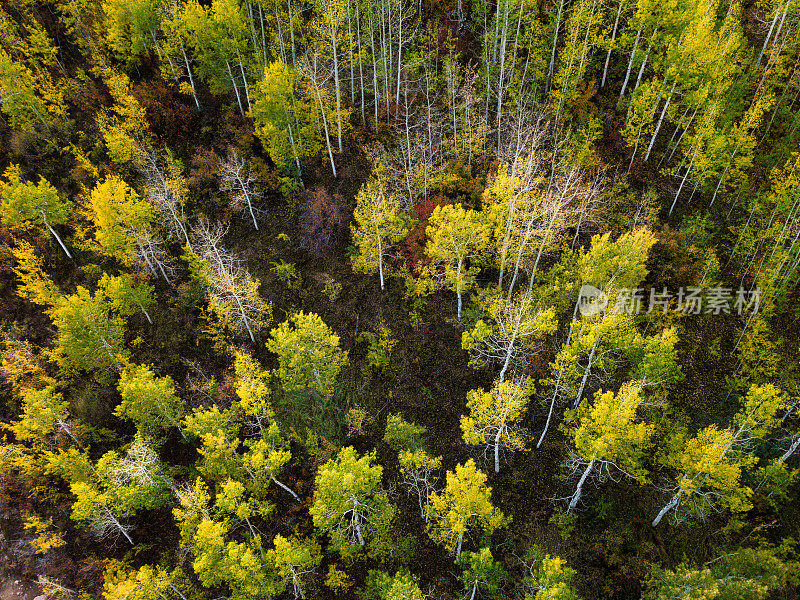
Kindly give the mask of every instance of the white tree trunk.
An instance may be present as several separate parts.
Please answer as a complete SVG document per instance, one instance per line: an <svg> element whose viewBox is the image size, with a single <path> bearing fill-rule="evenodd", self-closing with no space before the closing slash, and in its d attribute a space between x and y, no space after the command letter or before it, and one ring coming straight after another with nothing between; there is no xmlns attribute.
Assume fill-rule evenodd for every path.
<svg viewBox="0 0 800 600"><path fill-rule="evenodd" d="M561 379L563 374L563 370L559 372L559 377L556 384L553 396L551 400L549 411L545 426L543 430L537 443L537 450L541 445L549 428L560 384Z"/></svg>
<svg viewBox="0 0 800 600"><path fill-rule="evenodd" d="M624 0L619 0L619 5L614 24L612 34L611 42L611 46L613 46L615 40L620 16ZM613 47L609 47L606 58L601 82L601 88L605 86L608 68Z"/></svg>
<svg viewBox="0 0 800 600"><path fill-rule="evenodd" d="M652 523L653 527L657 526L663 518L668 512L676 507L679 503L681 498L682 492L678 490L672 498L661 510Z"/></svg>
<svg viewBox="0 0 800 600"><path fill-rule="evenodd" d="M240 111L240 113L244 116L244 112L239 90L232 72L229 61L226 61L226 65L230 80L234 89L237 101Z"/></svg>
<svg viewBox="0 0 800 600"><path fill-rule="evenodd" d="M641 28L637 31L637 36L632 50L627 69L626 74L621 90L620 95L620 99L623 97L629 81L634 56L637 49L639 40L641 35Z"/></svg>
<svg viewBox="0 0 800 600"><path fill-rule="evenodd" d="M52 235L53 235L64 252L69 259L73 258L71 254L59 236L53 228L45 221L46 226Z"/></svg>
<svg viewBox="0 0 800 600"><path fill-rule="evenodd" d="M573 404L573 410L577 409L580 402L585 385L591 370L594 354L602 336L598 336L598 338L594 344L589 354L587 367L585 368L580 387Z"/></svg>
<svg viewBox="0 0 800 600"><path fill-rule="evenodd" d="M286 491L291 495L292 495L297 502L301 502L301 500L299 496L292 490L287 486L278 480L274 477L272 477L272 481L274 482L280 487Z"/></svg>
<svg viewBox="0 0 800 600"><path fill-rule="evenodd" d="M587 466L581 478L578 483L576 490L573 495L568 508L568 513L572 512L577 505L582 495L582 490L586 480L593 468L595 460L591 460Z"/></svg>
<svg viewBox="0 0 800 600"><path fill-rule="evenodd" d="M331 32L332 44L334 63L334 73L337 115L337 127L338 147L340 154L343 150L342 141L341 101L339 67L338 62L338 42L335 28L333 28Z"/></svg>
<svg viewBox="0 0 800 600"><path fill-rule="evenodd" d="M785 463L797 449L800 448L800 434L796 434L792 444L788 450L781 456L780 461Z"/></svg>
<svg viewBox="0 0 800 600"><path fill-rule="evenodd" d="M648 159L658 134L662 125L663 120L672 99L675 86L674 82L672 88L668 97L662 110L656 127L652 136L644 157L642 162L647 162Z"/></svg>

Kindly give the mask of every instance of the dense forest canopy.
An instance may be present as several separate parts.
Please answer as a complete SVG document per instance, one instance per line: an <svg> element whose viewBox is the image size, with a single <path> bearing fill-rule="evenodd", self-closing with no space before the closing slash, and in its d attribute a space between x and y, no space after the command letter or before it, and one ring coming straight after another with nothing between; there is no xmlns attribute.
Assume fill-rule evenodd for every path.
<svg viewBox="0 0 800 600"><path fill-rule="evenodd" d="M0 12L0 589L63 600L359 599L680 600L796 598L800 588L800 308L800 2L796 0L495 0L2 0Z"/></svg>

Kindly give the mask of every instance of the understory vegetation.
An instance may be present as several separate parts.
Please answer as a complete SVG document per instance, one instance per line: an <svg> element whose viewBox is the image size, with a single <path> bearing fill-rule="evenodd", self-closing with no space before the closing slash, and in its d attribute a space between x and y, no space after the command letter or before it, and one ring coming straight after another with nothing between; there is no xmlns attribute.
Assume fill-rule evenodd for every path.
<svg viewBox="0 0 800 600"><path fill-rule="evenodd" d="M800 589L800 311L797 288L800 271L800 4L797 0L606 0L3 0L0 11L0 475L0 576L37 581L48 600L462 599L750 600L796 598Z"/></svg>

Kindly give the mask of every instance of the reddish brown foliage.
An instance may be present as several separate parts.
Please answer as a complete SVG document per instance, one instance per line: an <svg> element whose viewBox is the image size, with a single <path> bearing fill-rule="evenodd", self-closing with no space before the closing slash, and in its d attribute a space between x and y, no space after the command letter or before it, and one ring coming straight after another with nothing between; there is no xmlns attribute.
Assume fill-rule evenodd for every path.
<svg viewBox="0 0 800 600"><path fill-rule="evenodd" d="M418 265L427 262L424 252L426 237L426 230L430 216L437 206L445 206L450 202L441 192L433 196L428 195L415 202L412 211L413 218L419 222L409 233L399 246L400 255L405 257L407 267L414 271L418 270Z"/></svg>
<svg viewBox="0 0 800 600"><path fill-rule="evenodd" d="M316 185L302 192L300 196L299 209L300 247L314 254L320 254L326 252L340 240L345 226L345 217L346 213L343 197L335 191L332 195L321 185Z"/></svg>
<svg viewBox="0 0 800 600"><path fill-rule="evenodd" d="M170 147L185 145L190 139L195 123L196 116L183 97L176 95L171 85L159 80L140 82L134 85L132 92L145 111L152 131Z"/></svg>

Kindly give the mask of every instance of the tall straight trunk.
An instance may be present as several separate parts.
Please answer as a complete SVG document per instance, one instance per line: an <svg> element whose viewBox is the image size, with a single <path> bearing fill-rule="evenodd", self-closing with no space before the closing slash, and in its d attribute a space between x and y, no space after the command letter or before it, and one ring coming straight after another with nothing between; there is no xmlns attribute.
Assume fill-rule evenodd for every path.
<svg viewBox="0 0 800 600"><path fill-rule="evenodd" d="M148 312L143 305L139 304L140 308L142 312L145 316L149 324L152 326L153 322Z"/></svg>
<svg viewBox="0 0 800 600"><path fill-rule="evenodd" d="M238 87L232 72L229 61L226 60L226 65L230 80L234 89L237 101L240 111L240 112L244 117L244 112L242 103Z"/></svg>
<svg viewBox="0 0 800 600"><path fill-rule="evenodd" d="M378 240L379 262L379 273L380 285L382 292L384 289L384 277L383 270L382 251L382 247L380 235L378 235Z"/></svg>
<svg viewBox="0 0 800 600"><path fill-rule="evenodd" d="M373 93L374 115L375 127L377 132L379 101L380 96L378 84L377 53L374 17L372 8L370 7L368 14L369 14L369 24L372 63L373 69Z"/></svg>
<svg viewBox="0 0 800 600"><path fill-rule="evenodd" d="M503 431L503 427L500 427L495 437L494 444L494 472L499 474L500 467L499 458L500 444L501 436Z"/></svg>
<svg viewBox="0 0 800 600"><path fill-rule="evenodd" d="M581 399L583 391L589 375L591 371L594 355L598 346L602 336L598 336L598 338L595 342L589 354L587 367L585 368L580 387L573 404L573 410L577 409Z"/></svg>
<svg viewBox="0 0 800 600"><path fill-rule="evenodd" d="M334 178L337 178L337 174L333 156L327 119L325 112L325 108L322 102L321 97L315 83L311 83L314 88L322 117L328 154Z"/></svg>
<svg viewBox="0 0 800 600"><path fill-rule="evenodd" d="M654 119L655 114L659 107L663 91L663 85L659 87L659 94L653 105L653 108L646 122L650 122ZM639 142L641 134L640 130L636 137L632 154L629 163L628 171L629 173L638 151ZM630 118L630 114L633 108L633 103L631 102L628 106L625 121L628 122Z"/></svg>
<svg viewBox="0 0 800 600"><path fill-rule="evenodd" d="M292 149L294 160L298 171L298 175L300 182L301 186L304 187L304 183L302 177L302 172L301 165L299 159L299 154L294 138L291 125L287 126L287 131Z"/></svg>
<svg viewBox="0 0 800 600"><path fill-rule="evenodd" d="M140 254L145 261L155 279L159 276L155 269L144 247L141 242L137 240L137 244Z"/></svg>
<svg viewBox="0 0 800 600"><path fill-rule="evenodd" d="M509 366L511 357L513 353L514 344L516 339L519 328L519 323L517 323L515 329L513 336L509 343L506 353L506 355L503 366L499 375L499 382L501 383L504 381L505 375Z"/></svg>
<svg viewBox="0 0 800 600"><path fill-rule="evenodd" d="M253 46L254 51L257 51L259 48L258 37L256 32L255 21L252 2L249 0L247 1L248 13L251 29L251 39Z"/></svg>
<svg viewBox="0 0 800 600"><path fill-rule="evenodd" d="M334 73L337 115L337 129L338 147L340 154L343 150L342 139L342 128L341 105L340 82L338 59L338 47L336 29L334 28L331 33L332 41L334 64Z"/></svg>
<svg viewBox="0 0 800 600"><path fill-rule="evenodd" d="M289 23L290 43L290 48L292 56L292 60L293 64L297 64L295 45L294 34L293 12L292 7L292 0L288 0L287 6L288 12Z"/></svg>
<svg viewBox="0 0 800 600"><path fill-rule="evenodd" d="M663 518L668 512L676 507L679 503L682 495L682 491L677 491L671 499L661 510L656 517L652 523L653 527L657 526Z"/></svg>
<svg viewBox="0 0 800 600"><path fill-rule="evenodd" d="M581 59L579 64L578 73L578 77L581 77L582 70L589 52L588 47L589 49L589 35L591 31L591 24L595 9L597 5L597 0L595 0L592 5L588 21L587 22L587 27L586 32L581 50Z"/></svg>
<svg viewBox="0 0 800 600"><path fill-rule="evenodd" d="M624 1L625 0L619 0L619 5L614 24L612 33L611 44L607 52L606 60L605 60L603 73L601 81L601 88L605 86L610 59L614 42L615 42L618 25Z"/></svg>
<svg viewBox="0 0 800 600"><path fill-rule="evenodd" d="M794 439L793 442L787 451L781 456L780 461L785 462L790 458L792 454L800 448L800 434L797 434Z"/></svg>
<svg viewBox="0 0 800 600"><path fill-rule="evenodd" d="M45 221L45 225L53 236L54 236L60 246L68 258L71 259L73 258L71 254L55 230Z"/></svg>
<svg viewBox="0 0 800 600"><path fill-rule="evenodd" d="M693 156L689 166L686 171L678 190L675 196L671 206L667 215L670 216L675 206L690 172L694 162L694 156Z"/></svg>
<svg viewBox="0 0 800 600"><path fill-rule="evenodd" d="M670 150L670 152L666 159L668 163L672 158L676 150L679 148L683 138L693 123L699 109L699 107L695 109L695 110L686 125L682 128L681 133L677 140Z"/></svg>
<svg viewBox="0 0 800 600"><path fill-rule="evenodd" d="M361 34L361 26L360 3L356 1L356 16L357 38L359 72L360 86L360 103L362 119L362 123L366 124L365 111L365 96L364 81L363 60L363 56Z"/></svg>
<svg viewBox="0 0 800 600"><path fill-rule="evenodd" d="M388 1L386 1L386 31L383 38L385 43L384 50L384 73L385 97L387 116L387 124L390 123L390 103L391 97L390 82L393 62L392 55L392 30L391 7Z"/></svg>
<svg viewBox="0 0 800 600"><path fill-rule="evenodd" d="M259 18L261 33L261 42L263 59L265 64L267 64L267 51L265 31L264 22L262 2L261 0L258 1L259 14Z"/></svg>
<svg viewBox="0 0 800 600"><path fill-rule="evenodd" d="M158 267L161 274L167 283L171 283L171 282L165 271L162 261L158 260L154 258L154 259Z"/></svg>
<svg viewBox="0 0 800 600"><path fill-rule="evenodd" d="M506 258L508 246L508 242L512 225L512 221L515 210L517 198L519 196L515 195L509 208L509 213L507 219L500 259L500 265L498 281L498 287L502 288L504 276Z"/></svg>
<svg viewBox="0 0 800 600"><path fill-rule="evenodd" d="M646 65L649 57L650 52L652 48L652 35L645 54L645 55L639 69L636 82L634 87L634 91L639 88L643 74ZM653 36L656 35L654 31Z"/></svg>
<svg viewBox="0 0 800 600"><path fill-rule="evenodd" d="M275 2L275 22L277 30L277 36L278 43L280 50L280 56L284 63L288 64L288 57L284 41L284 36L282 28L280 15L279 10L279 4Z"/></svg>
<svg viewBox="0 0 800 600"><path fill-rule="evenodd" d="M503 98L503 85L505 74L505 65L507 34L508 16L509 10L508 5L511 0L503 0L504 12L499 54L500 64L497 87L496 121L498 150L500 149L501 141L502 102ZM500 8L500 4L498 4L498 12Z"/></svg>
<svg viewBox="0 0 800 600"><path fill-rule="evenodd" d="M641 34L641 27L638 31L628 64L624 81L621 90L620 95L620 99L624 96L629 80L632 67L633 60L635 56Z"/></svg>
<svg viewBox="0 0 800 600"><path fill-rule="evenodd" d="M559 373L555 388L551 401L549 410L548 415L545 426L541 434L536 446L538 448L540 447L544 439L549 428L559 388L563 373L563 368Z"/></svg>
<svg viewBox="0 0 800 600"><path fill-rule="evenodd" d="M556 52L558 35L560 26L560 22L564 5L564 0L559 0L559 5L554 33L553 43L548 71L546 86L549 89L552 79L554 71L554 67Z"/></svg>
<svg viewBox="0 0 800 600"><path fill-rule="evenodd" d="M770 39L779 15L781 11L780 12L780 5L776 10L766 37L763 44L756 63L756 66L760 66L760 63L767 46Z"/></svg>
<svg viewBox="0 0 800 600"><path fill-rule="evenodd" d="M240 70L242 75L244 87L246 95L246 99L249 111L252 107L251 106L249 91L249 87L247 81L246 75L244 69L242 60L240 55L239 58L239 62Z"/></svg>
<svg viewBox="0 0 800 600"><path fill-rule="evenodd" d="M292 490L287 486L278 480L274 477L271 477L272 481L291 495L297 502L301 501L300 497Z"/></svg>
<svg viewBox="0 0 800 600"><path fill-rule="evenodd" d="M348 34L349 61L350 79L351 105L355 105L355 87L354 58L353 31L352 33L352 16L350 10L348 10L347 18Z"/></svg>
<svg viewBox="0 0 800 600"><path fill-rule="evenodd" d="M463 260L459 259L457 274L457 281L456 285L457 297L457 319L459 322L461 321L462 305L461 278L462 261Z"/></svg>
<svg viewBox="0 0 800 600"><path fill-rule="evenodd" d="M666 150L669 150L672 152L673 147L673 143L678 132L678 131L682 129L681 125L688 114L689 110L691 110L691 106L687 106L686 110L676 122L676 126L666 146ZM656 168L660 168L667 155L666 151L662 155Z"/></svg>
<svg viewBox="0 0 800 600"><path fill-rule="evenodd" d="M399 14L399 30L398 39L397 62L396 98L395 101L395 105L399 106L401 82L402 55L403 39L403 18L402 5L401 3Z"/></svg>
<svg viewBox="0 0 800 600"><path fill-rule="evenodd" d="M362 548L365 544L365 542L363 537L358 519L358 517L356 517L355 523L354 523L359 543Z"/></svg>
<svg viewBox="0 0 800 600"><path fill-rule="evenodd" d="M254 228L258 231L259 229L258 224L257 222L249 195L246 191L245 194L250 214L254 224Z"/></svg>
<svg viewBox="0 0 800 600"><path fill-rule="evenodd" d="M114 524L131 545L134 546L135 544L130 536L127 531L113 514L109 507L105 505L102 505L107 514Z"/></svg>
<svg viewBox="0 0 800 600"><path fill-rule="evenodd" d="M582 495L582 490L586 480L593 468L596 460L592 459L588 464L579 482L570 502L567 513L569 513L573 511L577 505Z"/></svg>
<svg viewBox="0 0 800 600"><path fill-rule="evenodd" d="M674 81L672 88L668 97L662 110L656 127L652 136L644 157L642 162L647 162L655 141L662 125L663 120L665 115L667 111L672 98L676 83Z"/></svg>
<svg viewBox="0 0 800 600"><path fill-rule="evenodd" d="M200 104L198 99L193 76L189 61L182 41L181 39L180 45L188 75L190 84L192 91L194 102L195 100L197 111L201 110Z"/></svg>
<svg viewBox="0 0 800 600"><path fill-rule="evenodd" d="M251 342L255 343L254 333L251 329L246 311L238 295L234 295L241 317L243 323L249 335Z"/></svg>

